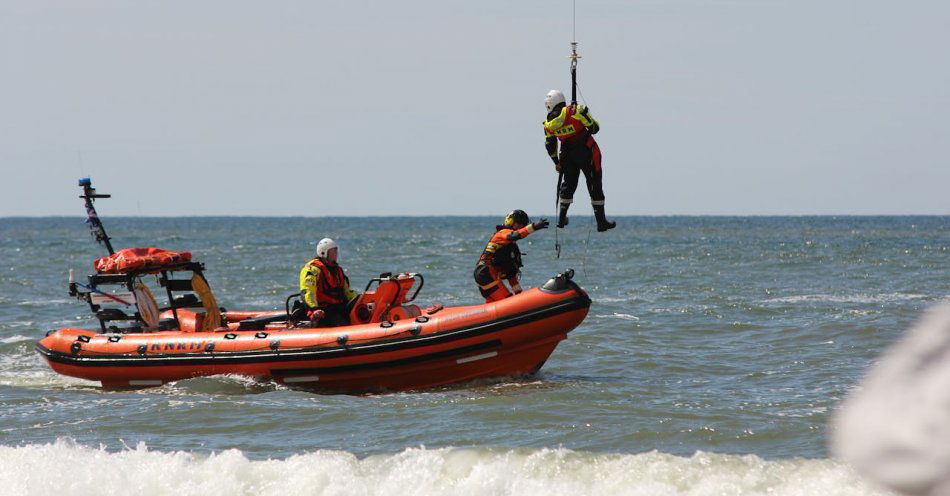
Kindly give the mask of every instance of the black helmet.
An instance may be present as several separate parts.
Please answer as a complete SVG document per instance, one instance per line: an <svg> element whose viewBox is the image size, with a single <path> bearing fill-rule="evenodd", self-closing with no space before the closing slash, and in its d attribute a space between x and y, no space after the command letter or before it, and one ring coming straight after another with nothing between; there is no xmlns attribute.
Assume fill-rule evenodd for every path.
<svg viewBox="0 0 950 496"><path fill-rule="evenodd" d="M531 223L530 219L525 211L517 209L507 215L504 220L504 227L510 228L516 224L521 224L522 226L526 226Z"/></svg>

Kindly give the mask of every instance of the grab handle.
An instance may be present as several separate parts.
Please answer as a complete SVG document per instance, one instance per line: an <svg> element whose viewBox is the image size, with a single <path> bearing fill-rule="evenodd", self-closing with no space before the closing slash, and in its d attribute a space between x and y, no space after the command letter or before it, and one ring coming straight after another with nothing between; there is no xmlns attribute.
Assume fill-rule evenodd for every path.
<svg viewBox="0 0 950 496"><path fill-rule="evenodd" d="M406 303L411 302L415 299L423 287L424 285L424 279L421 273L417 273L408 274L414 278L418 279L419 283L415 291L412 296L406 299Z"/></svg>

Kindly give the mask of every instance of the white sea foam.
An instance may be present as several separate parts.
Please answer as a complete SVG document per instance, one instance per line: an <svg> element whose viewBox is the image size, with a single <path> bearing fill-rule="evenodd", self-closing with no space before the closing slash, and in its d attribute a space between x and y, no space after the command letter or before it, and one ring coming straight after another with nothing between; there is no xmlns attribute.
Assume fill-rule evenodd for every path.
<svg viewBox="0 0 950 496"><path fill-rule="evenodd" d="M4 344L8 344L26 341L35 341L36 337L25 336L19 335L7 337L6 338L0 339L0 343Z"/></svg>
<svg viewBox="0 0 950 496"><path fill-rule="evenodd" d="M178 396L185 395L204 397L209 393L220 394L234 394L255 393L290 389L285 386L272 382L263 382L250 377L232 374L224 374L197 378L173 382L160 387L156 391L161 394L169 394Z"/></svg>
<svg viewBox="0 0 950 496"><path fill-rule="evenodd" d="M597 303L626 303L630 301L630 298L626 298L608 297L597 296L595 299Z"/></svg>
<svg viewBox="0 0 950 496"><path fill-rule="evenodd" d="M762 300L762 303L804 303L811 302L834 303L851 303L864 304L887 303L929 298L927 295L917 294L886 293L884 294L865 294L843 295L821 294L799 295L775 298Z"/></svg>
<svg viewBox="0 0 950 496"><path fill-rule="evenodd" d="M60 389L77 388L100 387L99 381L90 381L57 374L49 370L34 370L12 369L2 360L0 360L0 386L9 386L23 388L43 388Z"/></svg>
<svg viewBox="0 0 950 496"><path fill-rule="evenodd" d="M654 452L638 454L593 454L562 449L502 450L444 448L440 449L411 448L396 454L370 456L362 459L345 451L319 450L279 460L251 461L238 449L207 455L149 450L144 444L119 452L81 446L62 440L52 444L10 447L0 446L0 485L6 494L64 496L102 494L234 496L239 495L513 495L522 496L562 494L579 495L768 495L772 496L825 495L885 495L890 494L860 479L848 465L835 460L796 459L767 461L752 455L725 455L700 452L688 458Z"/></svg>
<svg viewBox="0 0 950 496"><path fill-rule="evenodd" d="M64 304L73 303L76 301L72 299L59 298L54 299L42 299L24 300L16 303L20 306L42 306L56 304Z"/></svg>
<svg viewBox="0 0 950 496"><path fill-rule="evenodd" d="M99 382L94 382L70 377L58 374L52 371L41 357L31 349L20 352L13 352L0 354L0 386L8 386L28 388L65 388L95 386L99 386ZM18 335L4 340L3 342L16 342L31 341L36 338L17 339Z"/></svg>
<svg viewBox="0 0 950 496"><path fill-rule="evenodd" d="M620 313L614 313L613 312L612 317L622 319L620 320L639 321L639 317L630 314Z"/></svg>

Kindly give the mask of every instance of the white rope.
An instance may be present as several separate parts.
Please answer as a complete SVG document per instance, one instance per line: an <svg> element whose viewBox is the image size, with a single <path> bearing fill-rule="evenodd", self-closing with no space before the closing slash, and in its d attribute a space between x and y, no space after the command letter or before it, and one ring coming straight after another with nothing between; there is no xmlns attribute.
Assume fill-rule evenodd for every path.
<svg viewBox="0 0 950 496"><path fill-rule="evenodd" d="M593 228L593 216L589 224L589 228L587 240L585 244L585 250L584 255L582 259L582 267L584 274L586 280L588 278L587 267L587 261L590 244L591 235Z"/></svg>

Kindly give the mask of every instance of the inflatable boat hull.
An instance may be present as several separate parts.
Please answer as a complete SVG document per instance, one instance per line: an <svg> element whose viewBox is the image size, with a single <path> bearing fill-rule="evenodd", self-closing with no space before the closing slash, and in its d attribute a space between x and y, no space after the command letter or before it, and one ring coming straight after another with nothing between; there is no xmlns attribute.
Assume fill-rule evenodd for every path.
<svg viewBox="0 0 950 496"><path fill-rule="evenodd" d="M498 302L474 306L445 308L412 319L332 328L300 329L267 328L254 331L228 329L212 332L169 331L125 334L111 334L79 329L59 329L40 341L36 348L54 370L61 374L100 382L104 387L134 387L155 386L182 379L222 374L233 374L328 392L362 392L419 389L482 378L527 375L538 371L561 341L586 318L591 301L581 288L572 283L557 291L532 289Z"/></svg>

